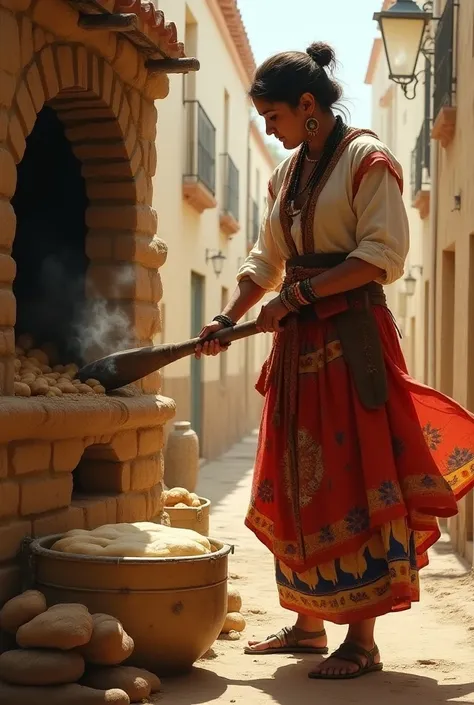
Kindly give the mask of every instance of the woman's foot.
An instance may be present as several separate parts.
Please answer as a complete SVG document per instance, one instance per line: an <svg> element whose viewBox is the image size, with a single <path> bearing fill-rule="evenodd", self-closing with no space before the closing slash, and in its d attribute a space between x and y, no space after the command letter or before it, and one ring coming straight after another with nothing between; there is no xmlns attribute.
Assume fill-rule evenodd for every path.
<svg viewBox="0 0 474 705"><path fill-rule="evenodd" d="M353 676L367 672L369 668L371 670L379 670L381 660L379 651L374 643L370 648L352 642L346 641L335 653L325 660L310 673L310 678L341 678Z"/></svg>
<svg viewBox="0 0 474 705"><path fill-rule="evenodd" d="M290 652L316 649L321 653L327 653L327 637L322 620L316 620L303 616L299 616L295 625L291 628L284 628L277 634L260 641L249 641L246 653L279 652ZM305 635L311 638L304 638Z"/></svg>
<svg viewBox="0 0 474 705"><path fill-rule="evenodd" d="M374 637L375 619L370 620L365 620L355 624L350 625L346 639L344 643L335 653L318 665L310 675L310 677L341 677L354 675L361 671L365 671L368 666L376 666L380 664L380 654L375 644ZM353 655L354 660L349 660L345 658L338 658L338 651L343 656L349 656ZM350 646L352 646L352 655Z"/></svg>

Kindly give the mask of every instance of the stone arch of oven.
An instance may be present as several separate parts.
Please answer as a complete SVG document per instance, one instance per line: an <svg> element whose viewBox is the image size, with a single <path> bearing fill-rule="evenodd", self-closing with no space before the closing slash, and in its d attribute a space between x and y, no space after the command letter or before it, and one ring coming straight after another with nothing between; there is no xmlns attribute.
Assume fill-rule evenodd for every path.
<svg viewBox="0 0 474 705"><path fill-rule="evenodd" d="M146 99L140 91L124 82L104 57L97 55L80 44L63 44L58 42L46 45L36 53L18 77L5 128L6 140L0 143L0 394L13 394L16 303L12 288L16 267L11 252L15 235L16 217L11 202L16 186L16 169L25 151L27 138L34 126L37 115L44 105L54 108L64 126L73 151L81 163L89 203L86 213L86 252L90 262L86 276L86 288L118 306L129 318L133 345L149 344L160 327L158 303L162 295L161 279L158 270L167 257L164 243L156 238L157 218L152 206L152 180L156 166L155 132L156 128L156 111L153 101ZM160 381L157 375L148 379L142 386L143 391L156 392ZM126 265L128 269L127 286L118 291L115 283Z"/></svg>

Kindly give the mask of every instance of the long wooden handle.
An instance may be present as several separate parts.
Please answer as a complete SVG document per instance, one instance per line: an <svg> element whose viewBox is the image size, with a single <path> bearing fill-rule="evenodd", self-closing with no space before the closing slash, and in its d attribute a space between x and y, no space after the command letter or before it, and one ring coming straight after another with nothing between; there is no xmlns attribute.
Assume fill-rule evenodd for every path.
<svg viewBox="0 0 474 705"><path fill-rule="evenodd" d="M172 346L173 350L173 359L179 359L192 354L197 346L204 343L213 340L217 340L222 343L226 344L252 336L258 333L255 320L240 324L230 328L224 328L204 338L197 337L177 345Z"/></svg>
<svg viewBox="0 0 474 705"><path fill-rule="evenodd" d="M79 378L83 380L90 378L98 379L107 390L113 390L142 378L180 359L193 355L196 347L206 341L216 339L225 344L257 334L256 321L251 321L231 328L222 329L204 339L198 337L179 344L152 346L118 352L88 364L79 371Z"/></svg>
<svg viewBox="0 0 474 705"><path fill-rule="evenodd" d="M258 333L256 325L256 319L248 322L237 325L231 328L224 328L209 336L204 341L217 340L222 343L226 344L252 336ZM202 339L197 338L197 342L202 342Z"/></svg>

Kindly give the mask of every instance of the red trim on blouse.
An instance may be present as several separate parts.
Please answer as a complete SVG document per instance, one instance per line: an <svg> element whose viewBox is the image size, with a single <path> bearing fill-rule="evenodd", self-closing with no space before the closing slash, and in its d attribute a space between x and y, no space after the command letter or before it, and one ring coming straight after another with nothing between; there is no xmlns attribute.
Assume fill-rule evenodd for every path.
<svg viewBox="0 0 474 705"><path fill-rule="evenodd" d="M366 156L361 163L356 173L353 184L353 198L355 198L359 189L363 178L374 165L381 164L385 165L396 180L400 189L400 191L403 195L403 180L398 173L391 161L383 151L375 151Z"/></svg>

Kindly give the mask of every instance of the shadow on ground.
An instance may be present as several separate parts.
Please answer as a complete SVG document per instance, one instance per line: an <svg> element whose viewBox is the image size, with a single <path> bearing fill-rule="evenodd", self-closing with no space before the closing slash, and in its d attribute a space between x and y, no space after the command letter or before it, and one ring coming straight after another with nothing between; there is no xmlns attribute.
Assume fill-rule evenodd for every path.
<svg viewBox="0 0 474 705"><path fill-rule="evenodd" d="M461 579L466 579L470 577L474 580L474 576L471 570L458 574L453 574L448 571L443 572L431 573L429 578L432 580L454 580L458 581Z"/></svg>
<svg viewBox="0 0 474 705"><path fill-rule="evenodd" d="M440 540L430 549L430 553L435 553L440 556L449 556L455 558L455 564L450 566L445 571L439 572L433 572L429 569L429 578L435 580L455 580L471 578L474 582L474 570L466 560L462 557L453 553L453 549L447 532L444 532Z"/></svg>
<svg viewBox="0 0 474 705"><path fill-rule="evenodd" d="M165 697L167 693L173 693L173 705L198 704L216 701L259 703L259 693L265 694L266 698L279 705L294 705L295 697L298 705L348 705L352 704L377 705L415 705L435 705L461 702L459 699L469 695L473 696L461 703L474 703L474 683L454 684L438 684L437 679L406 672L395 672L387 671L347 682L329 682L309 680L306 675L314 664L314 659L280 666L270 677L256 679L246 678L243 672L241 680L230 680L204 669L196 668L187 676L183 678L164 682L163 689Z"/></svg>

